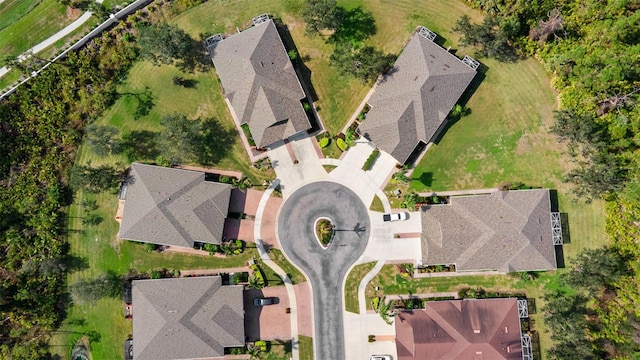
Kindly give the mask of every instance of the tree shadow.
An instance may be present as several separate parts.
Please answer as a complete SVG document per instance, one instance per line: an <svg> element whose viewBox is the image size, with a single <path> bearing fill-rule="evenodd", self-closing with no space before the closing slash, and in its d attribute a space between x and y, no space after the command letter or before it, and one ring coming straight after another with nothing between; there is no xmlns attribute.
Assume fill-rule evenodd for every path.
<svg viewBox="0 0 640 360"><path fill-rule="evenodd" d="M156 141L157 133L152 131L144 130L137 131L132 131L122 137L121 147L130 162L145 159L155 159L159 154Z"/></svg>
<svg viewBox="0 0 640 360"><path fill-rule="evenodd" d="M204 165L211 165L216 163L225 157L231 148L231 146L236 140L236 134L234 130L229 130L217 120L213 118L206 118L201 120L201 133L198 146L198 161Z"/></svg>
<svg viewBox="0 0 640 360"><path fill-rule="evenodd" d="M376 34L377 30L374 17L370 12L366 11L361 7L357 7L350 10L343 10L343 20L340 26L329 39L330 42L337 43L347 43L357 44Z"/></svg>
<svg viewBox="0 0 640 360"><path fill-rule="evenodd" d="M433 173L431 172L424 172L417 178L412 178L412 180L417 181L418 181L429 188L432 184L433 180Z"/></svg>
<svg viewBox="0 0 640 360"><path fill-rule="evenodd" d="M460 97L457 103L463 108L463 112L459 116L447 117L447 118L439 131L433 141L436 145L439 144L443 137L451 126L452 126L463 117L471 114L472 110L466 106L466 105L486 77L486 73L489 69L485 64L480 63L475 76L472 81Z"/></svg>
<svg viewBox="0 0 640 360"><path fill-rule="evenodd" d="M67 271L69 272L78 271L89 269L89 265L88 260L87 258L73 255L67 255L64 262L67 267Z"/></svg>
<svg viewBox="0 0 640 360"><path fill-rule="evenodd" d="M282 40L286 50L288 52L292 50L298 55L292 62L300 79L303 83L308 97L313 103L319 99L311 81L311 70L304 64L305 60L310 62L311 58L308 54L303 56L299 52L291 35L287 26L283 23L281 19L274 19L278 32Z"/></svg>
<svg viewBox="0 0 640 360"><path fill-rule="evenodd" d="M121 95L133 97L137 100L137 104L136 109L133 115L134 119L137 120L143 116L148 115L151 110L155 104L153 101L154 98L151 91L149 87L145 87L144 91L139 93L135 93L129 92L119 94Z"/></svg>
<svg viewBox="0 0 640 360"><path fill-rule="evenodd" d="M182 55L176 65L181 71L191 73L198 71L203 72L207 71L210 66L212 66L212 62L210 57L204 44L205 44L206 35L200 34L199 39L189 38L183 40L190 42L189 51Z"/></svg>

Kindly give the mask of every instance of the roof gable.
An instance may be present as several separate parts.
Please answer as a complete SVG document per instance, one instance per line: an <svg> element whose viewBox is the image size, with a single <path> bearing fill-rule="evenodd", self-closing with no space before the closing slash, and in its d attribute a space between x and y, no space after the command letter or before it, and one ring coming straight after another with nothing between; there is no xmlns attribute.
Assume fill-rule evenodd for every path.
<svg viewBox="0 0 640 360"><path fill-rule="evenodd" d="M130 176L128 181L121 225L119 234L119 238L173 246L193 247L194 241L213 243L220 243L225 219L227 215L231 193L231 185L204 181L204 173L135 163L131 167Z"/></svg>
<svg viewBox="0 0 640 360"><path fill-rule="evenodd" d="M369 138L376 146L392 155L400 162L405 162L419 141L428 143L441 126L450 111L473 78L476 72L443 48L415 32L392 68L382 80L368 101L371 109L360 126L361 135L367 133ZM392 135L379 126L390 121L398 122L398 128ZM406 118L406 101L415 104L410 125ZM395 138L400 138L407 144L401 148L396 145Z"/></svg>
<svg viewBox="0 0 640 360"><path fill-rule="evenodd" d="M286 52L273 21L269 20L217 43L209 47L212 59L225 91L225 95L229 100L240 123L247 123L257 146L264 147L311 127L301 102L305 95L292 64ZM279 126L277 132L270 128L286 120L287 126Z"/></svg>
<svg viewBox="0 0 640 360"><path fill-rule="evenodd" d="M242 286L222 286L221 277L184 278L133 281L133 303L136 313L133 318L134 358L159 360L164 359L183 359L221 357L224 353L224 347L239 346L244 345L244 313L242 295Z"/></svg>

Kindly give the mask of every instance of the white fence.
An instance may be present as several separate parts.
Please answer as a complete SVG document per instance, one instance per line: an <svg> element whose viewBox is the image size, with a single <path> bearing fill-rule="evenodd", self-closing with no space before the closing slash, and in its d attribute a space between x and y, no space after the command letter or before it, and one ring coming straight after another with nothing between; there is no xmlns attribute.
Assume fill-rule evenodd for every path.
<svg viewBox="0 0 640 360"><path fill-rule="evenodd" d="M0 96L0 100L1 100L13 93L16 89L44 70L53 63L65 57L69 51L77 50L83 46L89 41L127 16L142 7L152 2L154 0L136 0L121 10L114 14L110 14L109 18L95 28L87 34L47 63L41 68L31 73L32 74L2 94Z"/></svg>

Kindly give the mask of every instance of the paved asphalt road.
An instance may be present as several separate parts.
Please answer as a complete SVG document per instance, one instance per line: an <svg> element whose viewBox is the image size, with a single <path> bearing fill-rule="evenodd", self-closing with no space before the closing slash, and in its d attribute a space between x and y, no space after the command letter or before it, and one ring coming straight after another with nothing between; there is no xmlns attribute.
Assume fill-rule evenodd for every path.
<svg viewBox="0 0 640 360"><path fill-rule="evenodd" d="M313 340L316 348L315 359L345 360L343 317L343 289L341 285L349 267L361 256L369 238L370 225L367 208L353 191L337 183L325 181L306 184L288 197L281 208L278 218L278 235L283 250L293 262L305 272L311 282L313 299L315 336ZM314 222L320 217L326 217L331 219L335 226L336 234L328 249L323 249L315 237Z"/></svg>

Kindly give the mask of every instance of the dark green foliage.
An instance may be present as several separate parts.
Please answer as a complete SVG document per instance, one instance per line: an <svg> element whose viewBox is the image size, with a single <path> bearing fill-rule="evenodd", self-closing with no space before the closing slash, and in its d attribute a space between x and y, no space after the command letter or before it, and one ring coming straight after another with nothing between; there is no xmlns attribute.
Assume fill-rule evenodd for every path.
<svg viewBox="0 0 640 360"><path fill-rule="evenodd" d="M156 64L175 64L183 70L193 71L197 67L202 67L209 63L204 60L204 48L201 42L194 39L177 26L165 23L159 24L147 24L139 28L138 43L140 50L140 55Z"/></svg>
<svg viewBox="0 0 640 360"><path fill-rule="evenodd" d="M380 151L378 149L374 149L373 151L367 159L364 164L362 168L362 170L366 170L364 171L370 170L375 162L379 156L380 155Z"/></svg>
<svg viewBox="0 0 640 360"><path fill-rule="evenodd" d="M334 66L342 75L348 76L353 76L365 83L372 83L388 68L393 64L393 56L385 54L381 51L371 46L356 47L350 43L341 43L336 45L334 52L330 55L330 65Z"/></svg>
<svg viewBox="0 0 640 360"><path fill-rule="evenodd" d="M141 56L150 60L157 64L172 64L174 61L182 59L188 56L192 42L190 36L176 26L164 23L162 24L151 24L140 27L139 31L138 42Z"/></svg>
<svg viewBox="0 0 640 360"><path fill-rule="evenodd" d="M307 34L315 34L322 30L337 30L340 26L342 22L344 14L344 10L337 6L336 0L307 0L306 5L302 12L303 19L306 23L306 29Z"/></svg>
<svg viewBox="0 0 640 360"><path fill-rule="evenodd" d="M97 154L102 156L109 155L119 150L120 138L120 130L111 126L101 126L92 124L86 127L86 142L93 150Z"/></svg>
<svg viewBox="0 0 640 360"><path fill-rule="evenodd" d="M113 32L106 32L79 51L69 53L67 58L49 67L0 103L0 250L0 318L2 322L0 329L0 359L41 359L46 358L48 335L58 325L65 306L64 282L71 267L58 266L65 263L67 247L64 241L65 210L70 199L66 181L87 119L95 119L113 102L118 77L127 72L137 52L130 43L119 41Z"/></svg>
<svg viewBox="0 0 640 360"><path fill-rule="evenodd" d="M587 297L580 294L571 294L561 291L555 291L545 295L544 298L546 304L543 310L545 315L545 321L550 328L552 333L551 336L555 343L548 352L549 357L555 360L574 359L602 359L603 352L596 350L589 338L588 333L589 325L587 320L587 316L590 312L587 307Z"/></svg>
<svg viewBox="0 0 640 360"><path fill-rule="evenodd" d="M77 189L81 188L94 193L116 189L119 185L122 179L122 175L123 171L116 167L107 164L94 167L90 165L75 165L72 169L71 173L70 184L73 188Z"/></svg>
<svg viewBox="0 0 640 360"><path fill-rule="evenodd" d="M241 125L241 127L246 138L250 146L256 146L256 144L250 131L249 126L249 125L245 123Z"/></svg>
<svg viewBox="0 0 640 360"><path fill-rule="evenodd" d="M174 114L163 117L160 122L163 127L157 138L157 144L160 150L160 154L171 163L189 163L212 164L224 157L231 145L235 140L233 131L228 130L216 120L212 118L208 118L192 120L181 114Z"/></svg>
<svg viewBox="0 0 640 360"><path fill-rule="evenodd" d="M632 274L632 269L629 268L628 260L616 251L608 246L604 248L586 249L577 255L577 257L571 260L573 266L570 272L566 276L566 282L570 285L576 288L583 288L594 294L598 292L603 288L609 291L619 281L622 276L628 276Z"/></svg>
<svg viewBox="0 0 640 360"><path fill-rule="evenodd" d="M90 302L98 300L105 297L118 297L122 295L123 283L123 279L113 273L109 273L98 276L97 278L89 280L81 280L70 285L70 291L76 300L82 302Z"/></svg>
<svg viewBox="0 0 640 360"><path fill-rule="evenodd" d="M510 46L508 37L504 30L498 26L497 19L491 15L486 16L481 24L472 24L469 17L465 15L458 20L454 30L462 34L461 43L464 46L477 46L478 52L481 56L495 58L500 61L512 61L517 58L513 48Z"/></svg>
<svg viewBox="0 0 640 360"><path fill-rule="evenodd" d="M330 39L332 42L341 44L344 43L350 43L353 45L358 45L371 36L375 34L377 30L375 20L370 12L364 11L361 7L357 7L350 10L343 10L343 16L340 25Z"/></svg>

